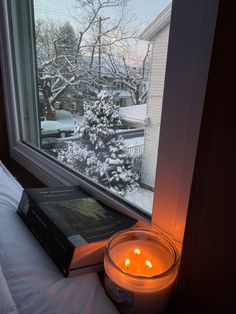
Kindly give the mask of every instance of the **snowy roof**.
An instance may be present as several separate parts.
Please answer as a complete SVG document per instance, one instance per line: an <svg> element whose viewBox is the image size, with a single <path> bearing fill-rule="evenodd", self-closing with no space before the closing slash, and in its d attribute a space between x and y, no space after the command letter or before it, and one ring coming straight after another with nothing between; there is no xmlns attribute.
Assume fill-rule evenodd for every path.
<svg viewBox="0 0 236 314"><path fill-rule="evenodd" d="M101 62L100 70L102 75L106 75L109 76L111 72L109 69L108 64L108 63L103 57L100 61L99 58L100 57L94 56L93 59L93 67L96 68L96 67L99 68L99 62ZM114 57L114 61L116 65L120 72L125 73L125 69L123 64L119 59L115 58ZM84 55L83 54L82 59L85 63L90 63L92 58L92 57L88 55Z"/></svg>
<svg viewBox="0 0 236 314"><path fill-rule="evenodd" d="M139 37L144 40L152 41L155 35L168 24L170 23L171 15L171 11L172 3L170 2L160 13L142 32Z"/></svg>
<svg viewBox="0 0 236 314"><path fill-rule="evenodd" d="M100 59L96 56L94 56L93 59L93 67L96 68L96 67L99 68L99 62L102 62L100 68L102 76L113 77L110 66L110 61L103 57L100 61L98 60ZM113 62L117 70L118 71L122 74L126 74L126 69L124 64L121 59L113 57ZM142 67L137 65L132 67L133 71L134 71L138 73L142 70ZM91 56L85 56L87 55L83 56L83 60L87 63L91 61Z"/></svg>
<svg viewBox="0 0 236 314"><path fill-rule="evenodd" d="M140 104L142 105L137 105L122 107L119 110L121 120L126 121L132 123L138 123L144 126L145 120L147 117L147 104Z"/></svg>

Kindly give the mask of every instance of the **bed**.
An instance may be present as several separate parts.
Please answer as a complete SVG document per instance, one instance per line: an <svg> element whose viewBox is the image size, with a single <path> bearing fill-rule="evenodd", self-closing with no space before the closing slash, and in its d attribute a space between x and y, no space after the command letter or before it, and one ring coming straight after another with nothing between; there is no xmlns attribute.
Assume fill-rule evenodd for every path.
<svg viewBox="0 0 236 314"><path fill-rule="evenodd" d="M61 314L59 313L68 314L78 313L85 314L112 314L118 313L113 304L106 295L101 281L96 273L83 274L72 278L64 278L40 245L20 219L16 212L23 188L0 161L0 314L16 313L29 314Z"/></svg>

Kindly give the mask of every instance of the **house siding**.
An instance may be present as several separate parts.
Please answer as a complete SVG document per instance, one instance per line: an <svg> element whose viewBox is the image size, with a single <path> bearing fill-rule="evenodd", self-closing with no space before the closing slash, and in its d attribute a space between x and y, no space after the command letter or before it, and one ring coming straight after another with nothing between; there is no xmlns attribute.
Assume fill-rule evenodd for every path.
<svg viewBox="0 0 236 314"><path fill-rule="evenodd" d="M147 115L149 118L149 122L145 129L144 151L141 175L141 180L142 184L151 189L153 189L155 181L156 168L159 137L161 118L163 96L165 75L166 64L168 44L169 32L169 24L159 31L153 39L152 55L152 59L150 75L149 95L148 98Z"/></svg>

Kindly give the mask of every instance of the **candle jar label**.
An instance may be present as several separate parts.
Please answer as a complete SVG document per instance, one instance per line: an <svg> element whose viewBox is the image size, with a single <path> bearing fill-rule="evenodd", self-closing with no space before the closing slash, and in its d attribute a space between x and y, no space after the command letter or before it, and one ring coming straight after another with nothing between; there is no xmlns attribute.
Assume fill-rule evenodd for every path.
<svg viewBox="0 0 236 314"><path fill-rule="evenodd" d="M118 286L105 274L105 285L106 291L109 296L113 301L120 312L126 314L130 314L132 313L133 305L133 293Z"/></svg>

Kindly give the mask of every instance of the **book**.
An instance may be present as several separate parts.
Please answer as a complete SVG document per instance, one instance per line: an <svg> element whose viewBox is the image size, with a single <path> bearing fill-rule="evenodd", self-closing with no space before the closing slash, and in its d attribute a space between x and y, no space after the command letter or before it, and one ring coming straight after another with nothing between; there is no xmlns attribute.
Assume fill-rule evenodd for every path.
<svg viewBox="0 0 236 314"><path fill-rule="evenodd" d="M115 233L121 230L133 226L137 221L130 217L113 209L98 201L79 187L75 186L68 187L46 188L42 188L24 189L17 212L25 223L42 245L55 263L62 272L65 277L70 277L85 272L103 270L104 247L107 239Z"/></svg>

